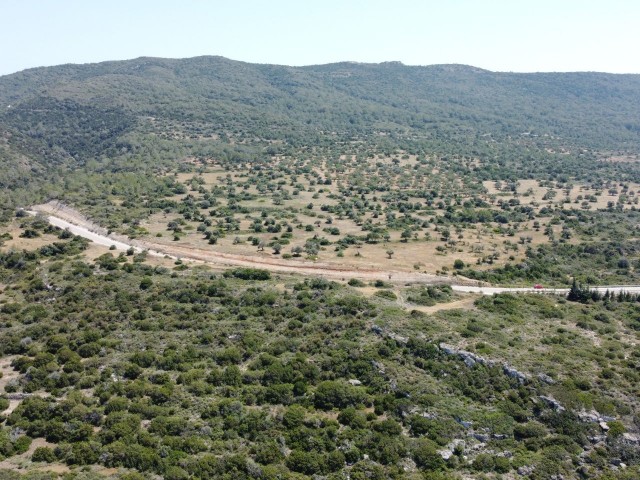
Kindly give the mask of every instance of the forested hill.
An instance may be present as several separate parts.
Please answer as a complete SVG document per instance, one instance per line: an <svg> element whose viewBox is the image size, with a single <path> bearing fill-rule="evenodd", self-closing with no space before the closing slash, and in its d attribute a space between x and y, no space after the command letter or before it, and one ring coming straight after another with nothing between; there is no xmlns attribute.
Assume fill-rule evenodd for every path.
<svg viewBox="0 0 640 480"><path fill-rule="evenodd" d="M397 62L377 64L343 63L302 67L249 64L216 56L176 60L155 58L38 68L0 77L0 201L8 210L69 191L69 174L80 170L101 175L125 171L149 177L185 158L215 158L230 161L258 161L276 154L299 156L310 148L323 149L326 155L383 153L401 150L446 158L477 158L485 177L527 175L531 178L567 172L582 176L601 169L595 162L601 153L619 152L637 154L640 150L640 75L618 75L598 73L551 73L529 74L497 73L461 65L407 66ZM636 169L631 163L615 167L609 178L636 178L618 170ZM558 171L558 162L566 164Z"/></svg>
<svg viewBox="0 0 640 480"><path fill-rule="evenodd" d="M198 135L198 129L214 129L216 133L243 134L261 138L305 142L306 136L330 133L358 137L374 133L428 140L494 135L499 139L505 136L539 135L556 137L565 145L607 150L640 150L640 75L619 75L596 73L540 73L530 74L496 73L462 65L408 66L395 62L376 64L344 63L303 67L291 67L243 63L219 57L199 57L180 60L151 58L83 65L66 65L28 70L0 78L1 121L5 129L20 131L33 138L52 142L73 156L94 156L110 145L110 140L143 126L139 119L153 116L155 128L185 130ZM72 130L74 139L59 139L66 129Z"/></svg>

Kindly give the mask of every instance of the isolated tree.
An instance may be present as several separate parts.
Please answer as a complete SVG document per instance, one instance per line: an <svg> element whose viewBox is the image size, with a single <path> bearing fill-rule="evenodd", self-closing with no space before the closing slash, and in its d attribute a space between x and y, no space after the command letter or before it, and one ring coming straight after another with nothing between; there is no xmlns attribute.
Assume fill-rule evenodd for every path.
<svg viewBox="0 0 640 480"><path fill-rule="evenodd" d="M393 250L389 249L386 251L386 255L387 254L389 259L391 259L393 254L396 253Z"/></svg>
<svg viewBox="0 0 640 480"><path fill-rule="evenodd" d="M304 250L308 255L313 256L317 255L319 251L319 247L317 243L311 241L307 241L304 247Z"/></svg>

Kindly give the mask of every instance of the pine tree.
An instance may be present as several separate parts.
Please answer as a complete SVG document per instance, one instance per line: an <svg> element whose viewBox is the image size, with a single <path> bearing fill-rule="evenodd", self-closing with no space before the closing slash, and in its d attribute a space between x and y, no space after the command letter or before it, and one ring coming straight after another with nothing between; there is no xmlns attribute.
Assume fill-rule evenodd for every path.
<svg viewBox="0 0 640 480"><path fill-rule="evenodd" d="M580 289L575 278L576 277L574 277L572 285L568 294L567 300L575 302L580 301Z"/></svg>

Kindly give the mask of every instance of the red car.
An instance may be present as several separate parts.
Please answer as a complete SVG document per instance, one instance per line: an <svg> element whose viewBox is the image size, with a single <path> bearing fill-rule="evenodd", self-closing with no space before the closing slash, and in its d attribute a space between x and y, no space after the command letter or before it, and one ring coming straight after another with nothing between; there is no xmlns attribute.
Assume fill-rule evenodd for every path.
<svg viewBox="0 0 640 480"><path fill-rule="evenodd" d="M540 290L538 289L542 289L544 288L543 285L539 284L536 284L532 287L535 289Z"/></svg>

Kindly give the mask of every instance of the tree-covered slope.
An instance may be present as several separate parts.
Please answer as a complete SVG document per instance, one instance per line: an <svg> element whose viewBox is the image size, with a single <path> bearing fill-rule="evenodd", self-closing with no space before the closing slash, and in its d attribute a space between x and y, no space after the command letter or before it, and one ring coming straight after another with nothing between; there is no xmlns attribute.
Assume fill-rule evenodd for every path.
<svg viewBox="0 0 640 480"><path fill-rule="evenodd" d="M472 137L489 134L498 136L530 134L558 136L561 144L602 149L637 149L640 145L640 76L593 73L552 73L530 74L496 73L461 65L407 66L394 62L379 64L342 63L307 67L291 67L242 63L219 57L200 57L180 60L150 58L86 65L70 65L33 69L0 78L0 102L3 106L2 122L12 128L55 139L65 132L52 127L69 112L78 111L85 119L82 130L73 134L82 143L86 128L93 133L92 139L102 140L141 126L130 123L130 115L193 124L211 124L219 132L241 132L264 138L299 141L307 135L331 132L353 136L382 132L411 138ZM110 128L115 114L123 122L117 128ZM96 155L94 147L83 154ZM68 152L76 156L73 145ZM62 124L73 128L73 122Z"/></svg>
<svg viewBox="0 0 640 480"><path fill-rule="evenodd" d="M217 56L182 60L146 59L35 69L0 78L0 480L104 479L455 480L463 478L498 478L630 480L640 478L640 303L630 294L595 296L586 285L636 284L640 276L639 76L598 74L507 74L456 65L424 67L346 63L298 68L235 62ZM50 225L42 215L28 216L23 207L80 220L67 204L95 224L175 257L103 247ZM467 296L446 285L407 284L422 273L452 274L453 281L552 287L575 283L572 296L530 295ZM270 272L272 267L311 267L316 271L339 267L341 282ZM367 284L347 271L384 276ZM253 267L222 270L230 257ZM189 251L210 262L188 263Z"/></svg>
<svg viewBox="0 0 640 480"><path fill-rule="evenodd" d="M37 249L0 251L0 282L7 287L0 295L0 381L0 478L14 480L55 480L61 471L64 479L117 479L330 480L457 480L463 478L583 479L628 480L638 478L640 463L637 366L640 354L632 336L639 327L636 302L617 298L582 305L543 295L501 295L476 299L473 310L449 309L431 314L397 308L387 288L368 298L357 288L321 279L272 278L267 270L231 269L220 275L197 266L150 264L145 254L113 256L110 251L90 261L83 257L88 242L34 218L21 221L20 235L44 239ZM430 288L446 298L452 293L446 287Z"/></svg>
<svg viewBox="0 0 640 480"><path fill-rule="evenodd" d="M603 165L598 159L604 151L637 154L640 150L640 76L591 73L499 74L463 65L407 66L394 62L379 64L342 63L303 67L249 64L216 56L177 60L150 58L92 64L38 68L0 77L0 186L0 203L4 212L68 192L68 178L80 175L112 175L120 171L143 176L174 169L184 158L219 159L232 163L269 160L275 154L298 157L321 150L330 157L349 154L367 157L400 151L443 158L478 159L472 173L477 178L539 178L562 175L579 178L595 174L608 180L627 181L639 177L633 163ZM455 164L442 164L441 168L457 170Z"/></svg>

